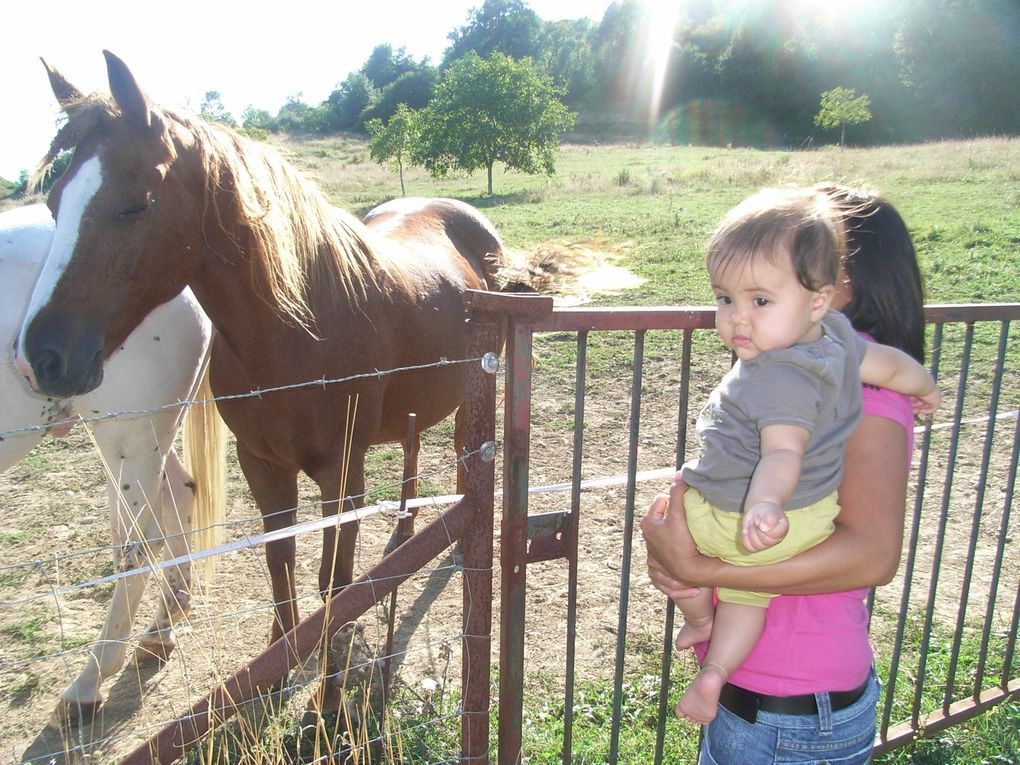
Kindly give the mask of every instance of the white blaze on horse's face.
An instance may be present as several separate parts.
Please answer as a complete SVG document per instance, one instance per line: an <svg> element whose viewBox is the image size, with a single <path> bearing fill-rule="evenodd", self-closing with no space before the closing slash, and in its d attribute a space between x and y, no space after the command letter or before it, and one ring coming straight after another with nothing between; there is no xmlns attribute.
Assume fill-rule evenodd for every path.
<svg viewBox="0 0 1020 765"><path fill-rule="evenodd" d="M39 311L49 303L58 284L71 259L78 241L80 229L85 212L101 187L103 174L100 159L95 155L82 164L66 184L61 195L54 236L49 254L36 282L18 337L15 354L15 361L18 371L28 379L33 388L37 387L30 363L23 353L28 327Z"/></svg>

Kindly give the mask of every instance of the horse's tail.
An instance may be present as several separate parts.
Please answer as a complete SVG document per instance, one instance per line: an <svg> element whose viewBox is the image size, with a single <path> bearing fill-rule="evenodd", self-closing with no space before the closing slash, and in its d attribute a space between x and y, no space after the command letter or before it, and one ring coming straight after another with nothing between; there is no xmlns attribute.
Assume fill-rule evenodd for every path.
<svg viewBox="0 0 1020 765"><path fill-rule="evenodd" d="M196 403L189 407L183 426L184 463L195 484L193 527L196 531L191 541L191 549L208 549L220 543L226 505L226 453L227 429L217 410L209 381L209 366L206 362L198 385L192 398ZM209 582L214 569L214 557L204 558L203 570L204 578Z"/></svg>
<svg viewBox="0 0 1020 765"><path fill-rule="evenodd" d="M547 294L557 292L569 286L588 265L582 253L569 246L542 245L524 250L512 250L503 246L498 259L499 264L497 279L500 292L521 293L538 293Z"/></svg>

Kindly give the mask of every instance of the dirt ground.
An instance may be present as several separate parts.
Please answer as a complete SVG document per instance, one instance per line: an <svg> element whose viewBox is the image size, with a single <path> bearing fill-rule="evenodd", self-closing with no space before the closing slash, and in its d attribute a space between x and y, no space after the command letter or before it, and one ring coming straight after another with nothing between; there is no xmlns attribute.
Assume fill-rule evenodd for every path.
<svg viewBox="0 0 1020 765"><path fill-rule="evenodd" d="M103 683L107 702L94 725L62 732L46 725L62 690L82 666L88 645L97 633L111 593L109 584L64 592L64 588L111 572L102 470L84 434L75 431L67 440L47 442L22 463L0 476L0 593L0 762L107 762L127 753L265 647L270 621L270 587L261 548L232 552L218 559L215 579L200 583L190 623L180 629L180 646L164 667L140 666L131 659L120 674ZM948 431L938 431L930 464L910 610L922 608L932 580L943 485L953 480L937 583L939 619L953 625L961 601L970 600L964 618L969 626L983 619L997 537L1008 537L996 621L1008 615L1020 565L1016 549L1016 522L1000 531L1015 420L1004 419L996 428L983 514L973 523L985 425L967 426L952 470L947 469ZM576 667L578 678L613 677L619 627L625 626L628 644L661 643L666 601L648 584L636 518L628 520L626 488L621 484L583 492L580 515L579 586L576 623ZM399 589L393 663L397 682L414 696L431 700L457 686L460 670L462 580L456 556L449 552ZM626 474L631 368L628 358L607 364L588 383L583 479ZM529 565L525 673L531 683L557 685L563 678L568 584L566 563L561 560ZM573 337L541 340L537 356L531 460L532 487L570 482L572 392L545 388L542 357L556 355ZM669 352L647 360L642 392L638 471L674 465L677 415L676 365ZM448 493L454 485L448 426L426 440L420 469L429 494ZM239 540L261 533L258 516L235 463L231 462L227 538ZM298 586L303 614L317 609L318 533L298 541ZM394 517L387 512L362 523L357 568L362 572L379 560ZM362 619L368 650L381 655L385 647L386 610L377 606ZM569 509L569 492L536 495L531 514ZM639 484L633 504L639 515L668 479ZM689 396L696 409L717 377L714 372L698 375ZM898 612L902 577L879 594L879 607ZM318 517L311 485L304 485L299 521ZM135 626L143 630L155 610L155 588L152 584ZM976 550L972 584L965 588L967 549L973 534ZM649 671L641 659L626 658L625 674L635 678ZM496 617L498 621L499 527L496 521ZM399 479L399 450L391 448L380 462L395 464ZM303 706L307 691L300 687L291 698L296 709ZM419 527L437 516L428 506L419 515ZM618 606L624 595L629 606L623 623ZM59 565L31 565L60 555ZM454 739L446 755L459 750Z"/></svg>

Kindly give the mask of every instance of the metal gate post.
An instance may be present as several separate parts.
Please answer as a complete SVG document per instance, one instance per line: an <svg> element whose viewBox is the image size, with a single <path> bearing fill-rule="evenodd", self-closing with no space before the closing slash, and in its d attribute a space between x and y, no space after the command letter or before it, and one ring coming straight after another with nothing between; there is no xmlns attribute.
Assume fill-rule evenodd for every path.
<svg viewBox="0 0 1020 765"><path fill-rule="evenodd" d="M495 449L495 373L487 373L479 362L469 369L465 403L467 418L466 448L467 452L465 495L476 505L475 520L463 537L463 595L462 618L463 629L462 674L461 763L488 763L490 694L491 639L493 590L493 549L495 454L486 452L483 447L488 443ZM468 328L467 358L479 357L497 349L496 315L473 310Z"/></svg>

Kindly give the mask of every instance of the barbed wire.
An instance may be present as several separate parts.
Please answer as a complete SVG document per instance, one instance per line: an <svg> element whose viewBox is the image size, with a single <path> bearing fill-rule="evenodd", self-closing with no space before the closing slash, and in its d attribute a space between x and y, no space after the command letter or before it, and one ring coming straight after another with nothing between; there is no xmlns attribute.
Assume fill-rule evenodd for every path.
<svg viewBox="0 0 1020 765"><path fill-rule="evenodd" d="M203 527L156 537L146 537L134 540L133 544L151 545L157 543L171 541L217 529L235 528L250 523L262 522L266 519L290 513L296 513L316 508L322 504L319 500L313 500L293 507L262 515L230 519ZM446 461L431 469L420 472L414 476L378 486L357 495L347 495L336 502L366 500L370 497L403 488L407 483L429 479L447 472L454 466L482 452L482 448L466 452L452 461ZM63 553L14 564L0 564L0 573L32 568L44 564L54 564L64 561L110 554L124 546L116 544L111 544ZM458 501L462 495L444 495L436 497L413 498L406 503L408 508L418 508L432 505L443 506ZM362 509L373 514L385 511L394 511L395 517L400 504L394 500L380 500ZM326 518L318 522L329 523ZM298 524L285 528L297 528Z"/></svg>
<svg viewBox="0 0 1020 765"><path fill-rule="evenodd" d="M252 398L260 398L268 394L315 387L322 387L365 379L382 377L400 373L483 361L485 356L451 360L443 356L437 361L424 364L412 365L385 370L375 370L337 378L322 378L266 388L258 388L242 393L217 396L207 399L185 399L148 408L122 410L86 417L75 417L19 427L0 432L0 440L16 435L49 430L60 425L74 425L80 423L91 424L124 417L150 416L167 410L181 408L186 409L198 405L204 405L217 402Z"/></svg>

